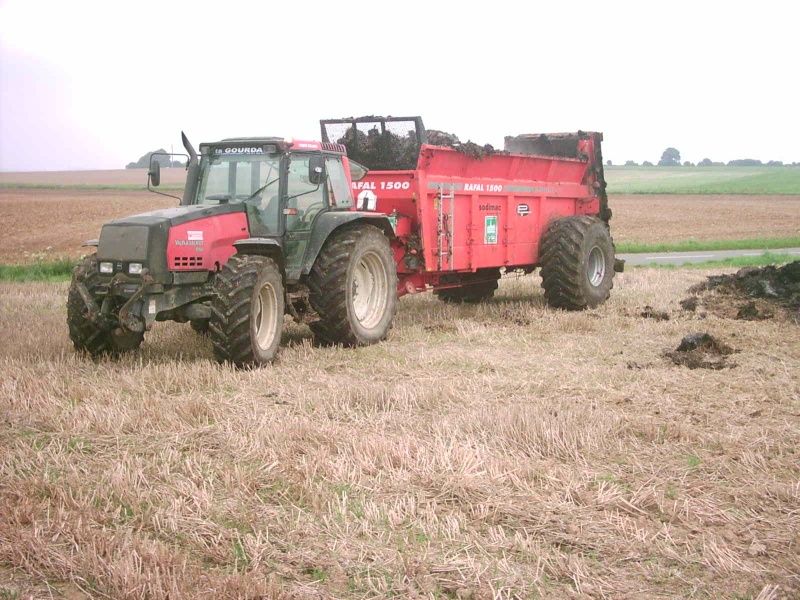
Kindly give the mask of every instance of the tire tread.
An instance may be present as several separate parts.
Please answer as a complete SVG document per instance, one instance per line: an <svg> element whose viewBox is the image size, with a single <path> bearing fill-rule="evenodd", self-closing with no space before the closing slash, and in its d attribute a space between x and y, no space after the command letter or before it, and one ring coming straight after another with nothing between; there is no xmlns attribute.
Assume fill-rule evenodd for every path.
<svg viewBox="0 0 800 600"><path fill-rule="evenodd" d="M582 281L585 256L582 251L583 243L593 226L603 222L593 217L581 215L566 217L554 221L543 237L541 247L541 277L547 303L552 307L570 310L583 310L597 304L587 293ZM607 299L613 286L613 265L611 266L609 288L605 291L601 303ZM608 236L613 256L614 246L610 236Z"/></svg>

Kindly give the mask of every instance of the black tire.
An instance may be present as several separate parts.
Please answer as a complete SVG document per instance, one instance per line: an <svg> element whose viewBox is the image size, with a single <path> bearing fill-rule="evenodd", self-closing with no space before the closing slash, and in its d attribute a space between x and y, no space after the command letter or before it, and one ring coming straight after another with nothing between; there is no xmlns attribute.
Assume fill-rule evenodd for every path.
<svg viewBox="0 0 800 600"><path fill-rule="evenodd" d="M473 274L466 274L462 276L462 280L466 282L459 287L434 290L433 294L446 303L477 303L484 302L492 298L495 292L498 288L498 281L500 277L500 270L492 269L482 269ZM476 283L468 283L472 280L476 280Z"/></svg>
<svg viewBox="0 0 800 600"><path fill-rule="evenodd" d="M270 364L274 359L279 349L284 318L285 302L281 272L275 262L268 257L249 255L233 255L215 278L209 333L215 359L220 362L229 362L238 367L249 367Z"/></svg>
<svg viewBox="0 0 800 600"><path fill-rule="evenodd" d="M572 216L559 219L553 222L542 239L541 250L541 277L547 303L552 307L570 310L582 310L598 306L608 298L613 285L615 254L615 248L606 223L596 218L587 216Z"/></svg>
<svg viewBox="0 0 800 600"><path fill-rule="evenodd" d="M315 337L321 343L355 346L374 344L385 339L391 326L397 306L397 276L393 253L388 240L380 229L370 225L359 224L335 231L325 243L311 270L308 280L311 304L321 320L311 327Z"/></svg>
<svg viewBox="0 0 800 600"><path fill-rule="evenodd" d="M209 330L209 319L196 319L190 321L190 325L191 329L200 335L207 335Z"/></svg>
<svg viewBox="0 0 800 600"><path fill-rule="evenodd" d="M117 355L135 350L142 344L144 332L133 332L120 327L112 330L100 329L89 317L89 312L78 288L79 282L84 285L92 298L96 299L96 290L99 284L99 273L96 255L92 255L76 266L73 271L72 282L68 291L67 310L67 321L70 338L76 350L80 352L85 352L92 356L99 356L104 354ZM114 313L121 308L123 301L115 299Z"/></svg>

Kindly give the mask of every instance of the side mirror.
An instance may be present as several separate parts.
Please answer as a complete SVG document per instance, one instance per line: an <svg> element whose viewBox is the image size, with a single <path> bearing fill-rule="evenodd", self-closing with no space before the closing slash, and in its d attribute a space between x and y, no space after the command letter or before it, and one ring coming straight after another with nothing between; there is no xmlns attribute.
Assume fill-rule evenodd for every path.
<svg viewBox="0 0 800 600"><path fill-rule="evenodd" d="M310 157L309 164L309 171L308 176L309 180L312 185L321 185L325 179L325 172L324 157L320 154L315 154Z"/></svg>
<svg viewBox="0 0 800 600"><path fill-rule="evenodd" d="M148 172L148 176L150 184L154 187L160 186L160 163L151 156L150 163L150 167Z"/></svg>

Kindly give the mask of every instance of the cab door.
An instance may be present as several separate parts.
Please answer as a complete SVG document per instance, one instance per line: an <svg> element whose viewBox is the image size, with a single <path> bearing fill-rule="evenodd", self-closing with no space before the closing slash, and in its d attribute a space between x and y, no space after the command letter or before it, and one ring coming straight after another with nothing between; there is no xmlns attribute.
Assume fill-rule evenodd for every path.
<svg viewBox="0 0 800 600"><path fill-rule="evenodd" d="M287 200L283 212L285 216L285 238L284 251L287 279L296 279L299 275L305 253L310 240L313 223L317 215L328 208L328 187L325 183L313 184L309 178L309 165L312 155L308 153L294 153L289 156L287 183Z"/></svg>

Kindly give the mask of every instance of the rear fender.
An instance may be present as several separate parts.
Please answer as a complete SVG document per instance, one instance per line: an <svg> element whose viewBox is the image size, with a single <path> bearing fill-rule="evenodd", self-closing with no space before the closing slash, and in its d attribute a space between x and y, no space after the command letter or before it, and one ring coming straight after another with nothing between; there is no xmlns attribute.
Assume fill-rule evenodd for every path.
<svg viewBox="0 0 800 600"><path fill-rule="evenodd" d="M308 249L307 249L301 271L302 275L308 275L315 261L326 241L336 230L348 224L360 222L372 225L382 230L389 239L396 237L391 223L386 215L379 213L358 212L348 211L337 212L331 211L319 215L315 220Z"/></svg>

